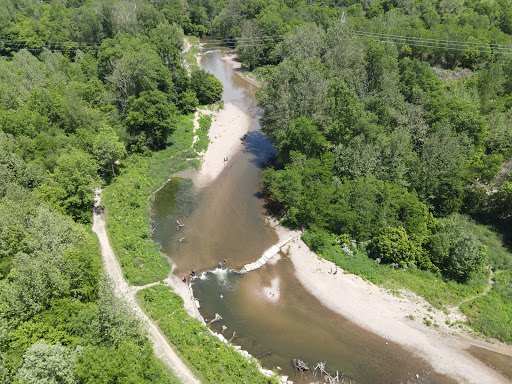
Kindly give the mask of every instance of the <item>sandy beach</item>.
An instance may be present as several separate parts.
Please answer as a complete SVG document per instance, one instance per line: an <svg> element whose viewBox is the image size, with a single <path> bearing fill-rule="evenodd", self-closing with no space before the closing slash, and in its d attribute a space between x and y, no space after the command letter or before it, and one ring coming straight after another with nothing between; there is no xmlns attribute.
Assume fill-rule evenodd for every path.
<svg viewBox="0 0 512 384"><path fill-rule="evenodd" d="M250 117L241 109L233 103L225 103L224 108L212 114L212 124L208 134L210 141L207 151L203 155L203 159L201 169L194 178L194 182L197 187L201 188L207 185L215 179L229 163L231 159L242 146L242 137L248 132L250 125Z"/></svg>
<svg viewBox="0 0 512 384"><path fill-rule="evenodd" d="M282 227L275 227L281 241L293 234L298 236L281 249L288 254L293 263L297 277L304 287L330 309L368 330L394 342L398 343L421 356L427 361L440 373L451 377L461 383L507 383L511 382L464 350L475 344L505 354L512 355L512 346L497 342L491 344L480 338L474 338L463 331L451 328L445 322L447 314L433 308L423 299L409 292L403 292L396 296L375 285L367 282L355 275L345 274L339 267L334 275L336 267L334 263L320 258L310 250L300 238L300 232L293 232ZM438 328L426 325L422 322L425 317L438 324Z"/></svg>

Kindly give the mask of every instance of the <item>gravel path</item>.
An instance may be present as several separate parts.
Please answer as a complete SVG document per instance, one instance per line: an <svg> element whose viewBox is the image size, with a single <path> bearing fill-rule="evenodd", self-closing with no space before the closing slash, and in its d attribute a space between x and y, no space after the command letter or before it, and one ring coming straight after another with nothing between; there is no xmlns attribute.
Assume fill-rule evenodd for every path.
<svg viewBox="0 0 512 384"><path fill-rule="evenodd" d="M200 382L178 356L159 329L148 317L142 310L135 299L135 292L148 286L159 284L158 282L141 287L130 286L125 280L118 261L110 245L105 226L105 215L96 208L94 213L92 230L98 237L101 247L104 269L113 282L115 293L117 297L126 301L147 328L149 338L153 343L153 348L156 356L164 362L175 374L182 383L187 384L199 384ZM96 190L95 201L95 208L99 207L101 190Z"/></svg>

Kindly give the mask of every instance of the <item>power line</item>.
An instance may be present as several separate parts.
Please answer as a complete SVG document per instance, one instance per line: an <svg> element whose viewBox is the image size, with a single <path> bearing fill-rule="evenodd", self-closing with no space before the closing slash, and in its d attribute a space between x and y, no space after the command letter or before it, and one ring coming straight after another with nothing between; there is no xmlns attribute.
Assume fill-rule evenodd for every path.
<svg viewBox="0 0 512 384"><path fill-rule="evenodd" d="M377 33L364 31L352 30L351 32L357 37L366 37L378 42L389 42L401 45L406 45L427 48L463 51L471 51L481 53L490 53L495 54L500 53L509 55L512 54L512 45L488 43L469 42L453 40L448 40L425 38L418 37ZM225 48L225 45L231 45L231 48L241 48L266 45L273 45L281 43L281 41L265 41L265 39L282 39L284 35L278 35L274 36L267 36L247 38L231 39L223 39L207 40L202 43L206 49L216 49ZM213 43L214 47L208 46Z"/></svg>
<svg viewBox="0 0 512 384"><path fill-rule="evenodd" d="M508 49L512 49L512 45L508 45L489 43L469 42L465 42L453 40L432 39L420 37L408 36L388 34L379 33L364 31L352 30L353 33L377 36L382 36L392 38L404 39L415 40L429 41L437 43L459 44L470 45L477 45L498 47L502 47Z"/></svg>
<svg viewBox="0 0 512 384"><path fill-rule="evenodd" d="M447 42L441 40L429 39L422 39L418 38L414 39L405 36L395 37L387 37L386 35L372 34L362 34L354 31L356 36L364 37L368 37L378 41L391 42L398 44L416 46L437 48L441 49L458 50L464 51L468 50L480 52L500 53L507 54L512 54L512 46L508 46L502 45L498 46L490 44L480 43L469 43L453 41Z"/></svg>
<svg viewBox="0 0 512 384"><path fill-rule="evenodd" d="M59 45L66 44L74 44L83 45L100 46L101 44L102 43L94 42L84 42L62 41L40 40L34 40L12 39L1 39L0 37L0 42L16 43L17 42L28 43L26 42L42 43L55 44Z"/></svg>

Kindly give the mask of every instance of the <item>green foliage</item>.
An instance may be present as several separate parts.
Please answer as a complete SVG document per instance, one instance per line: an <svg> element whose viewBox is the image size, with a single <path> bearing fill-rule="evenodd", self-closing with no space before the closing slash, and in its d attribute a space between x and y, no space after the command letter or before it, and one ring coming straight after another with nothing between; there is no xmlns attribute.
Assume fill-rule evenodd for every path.
<svg viewBox="0 0 512 384"><path fill-rule="evenodd" d="M444 274L457 281L463 283L467 281L475 274L481 271L486 262L486 252L485 248L472 231L472 225L462 216L454 215L440 222L449 243L448 251L443 263L441 266Z"/></svg>
<svg viewBox="0 0 512 384"><path fill-rule="evenodd" d="M289 156L292 151L303 153L307 158L320 158L327 150L330 145L319 129L315 126L305 117L302 117L289 122L287 129L276 132L276 136L274 141L274 145L278 153L281 163L285 164L289 162Z"/></svg>
<svg viewBox="0 0 512 384"><path fill-rule="evenodd" d="M193 125L189 120L192 116L182 118L173 134L169 138L170 145L167 149L154 153L150 158L134 154L127 158L124 162L125 167L120 175L108 186L103 191L103 202L108 210L107 223L110 239L116 255L119 259L126 279L133 285L142 285L164 279L170 271L170 266L165 257L159 251L158 246L151 241L150 202L147 198L168 179L169 175L188 166L185 159L196 156L191 150L193 135Z"/></svg>
<svg viewBox="0 0 512 384"><path fill-rule="evenodd" d="M378 258L387 263L395 263L402 267L406 267L413 263L417 259L418 247L409 237L403 227L399 227L395 228L391 227L385 227L380 229L377 235L372 238L370 245L368 249L371 255L374 259Z"/></svg>
<svg viewBox="0 0 512 384"><path fill-rule="evenodd" d="M0 34L5 41L0 48L0 176L0 284L0 382L172 383L176 381L156 358L136 319L113 294L108 284L99 284L101 261L96 237L82 223L90 224L94 189L101 184L100 175L109 183L120 173L120 181L113 188L126 188L128 206L112 207L110 215L122 215L133 230L125 231L121 224L112 235L124 246L121 261L130 260L136 268L127 267L128 273L141 280L167 276L170 266L150 239L149 203L147 197L175 171L187 166L186 159L192 158L192 122L182 119L177 123L175 104L185 111L193 111L199 103L181 61L180 52L183 47L184 12L194 9L193 21L208 24L218 10L210 1L183 6L180 2L140 2L135 12L128 3L73 0L52 3L8 0L0 5ZM82 50L74 51L78 41L102 44L98 53L82 44ZM220 98L217 84L208 77L205 89ZM125 146L137 151L137 144L146 157L133 154L127 160ZM138 274L137 257L141 258L150 272ZM166 151L151 153L148 147L169 147ZM8 41L26 40L23 47ZM194 24L193 28L205 30L203 25ZM61 46L50 46L52 41L61 42Z"/></svg>
<svg viewBox="0 0 512 384"><path fill-rule="evenodd" d="M512 334L510 325L512 322L512 294L510 288L512 281L512 273L508 270L507 272L495 274L493 287L488 294L477 298L462 305L460 310L467 316L469 324L476 330L488 336L496 338L507 343L512 343Z"/></svg>
<svg viewBox="0 0 512 384"><path fill-rule="evenodd" d="M92 156L78 149L75 149L67 153L62 154L57 161L55 172L55 180L57 184L52 188L57 198L56 204L61 207L76 220L82 222L87 223L91 221L91 215L93 204L93 189L97 179L98 164ZM53 203L52 196L48 196L50 191L42 189L40 194Z"/></svg>
<svg viewBox="0 0 512 384"><path fill-rule="evenodd" d="M145 140L145 144L149 144L152 148L162 148L167 142L168 137L173 131L175 127L175 119L176 111L174 106L163 92L156 91L142 92L138 98L131 96L128 100L129 108L127 109L126 122L127 127L130 134L135 137L141 137Z"/></svg>
<svg viewBox="0 0 512 384"><path fill-rule="evenodd" d="M200 129L195 132L198 139L194 144L194 149L199 153L207 149L210 141L208 134L210 127L211 127L212 119L211 115L205 115L201 114L198 120Z"/></svg>
<svg viewBox="0 0 512 384"><path fill-rule="evenodd" d="M23 357L25 362L18 372L17 377L20 383L29 384L49 384L54 383L73 384L77 383L74 376L73 372L76 368L76 356L77 352L69 349L58 344L54 345L48 345L43 339L41 341L32 345L27 351Z"/></svg>
<svg viewBox="0 0 512 384"><path fill-rule="evenodd" d="M78 382L90 384L97 383L106 384L119 382L139 384L151 382L152 383L179 383L165 369L162 362L158 361L153 354L152 347L149 342L141 347L129 341L123 341L117 348L105 347L96 348L94 347L85 348L83 352L77 359L77 367L75 374Z"/></svg>
<svg viewBox="0 0 512 384"><path fill-rule="evenodd" d="M435 307L454 306L464 299L481 293L486 285L486 276L476 275L464 285L451 280L444 280L431 272L413 267L408 268L404 271L400 269L396 269L387 264L380 264L369 258L368 253L363 244L347 247L332 241L330 236L328 243L321 239L327 236L316 230L308 230L302 236L304 241L309 245L316 242L315 248L318 255L333 262L348 273L356 274L369 281L389 289L408 289L423 297ZM320 236L320 240L315 240Z"/></svg>
<svg viewBox="0 0 512 384"><path fill-rule="evenodd" d="M137 298L145 311L158 322L159 327L180 352L202 375L208 382L237 383L274 383L277 379L269 379L260 373L254 362L248 361L232 348L226 345L214 336L196 319L190 318L183 306L183 299L168 287L161 285L157 285L137 292Z"/></svg>
<svg viewBox="0 0 512 384"><path fill-rule="evenodd" d="M192 90L196 93L199 103L203 105L207 105L212 104L221 99L222 94L223 90L223 86L221 82L214 76L201 69L197 68L192 71L190 82Z"/></svg>
<svg viewBox="0 0 512 384"><path fill-rule="evenodd" d="M162 62L161 58L155 47L142 37L135 37L122 34L118 34L113 40L108 39L103 41L98 57L98 64L99 76L111 84L117 96L117 101L122 108L126 107L128 98L131 96L137 97L143 92L155 91L157 90L168 93L172 96L174 88L169 71Z"/></svg>
<svg viewBox="0 0 512 384"><path fill-rule="evenodd" d="M121 160L126 154L126 150L124 146L120 141L114 130L110 127L106 126L100 131L93 144L93 153L101 169L105 172L112 172L112 176L116 176L115 169L115 165L116 161Z"/></svg>

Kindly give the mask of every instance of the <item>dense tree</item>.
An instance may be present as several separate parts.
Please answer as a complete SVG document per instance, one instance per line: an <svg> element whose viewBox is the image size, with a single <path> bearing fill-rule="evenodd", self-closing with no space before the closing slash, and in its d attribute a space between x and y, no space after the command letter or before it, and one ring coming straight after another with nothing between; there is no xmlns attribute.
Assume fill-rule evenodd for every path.
<svg viewBox="0 0 512 384"><path fill-rule="evenodd" d="M191 88L196 94L200 104L206 105L214 103L220 100L222 95L223 89L222 83L214 76L205 71L201 69L196 69L192 71L190 83L191 83Z"/></svg>
<svg viewBox="0 0 512 384"><path fill-rule="evenodd" d="M385 227L379 230L377 235L372 238L369 248L372 257L381 259L384 263L394 263L402 267L407 267L416 260L418 251L417 246L409 237L403 227Z"/></svg>
<svg viewBox="0 0 512 384"><path fill-rule="evenodd" d="M24 363L18 372L17 379L24 384L50 384L54 383L71 384L77 383L74 374L76 367L76 356L77 352L69 349L58 344L54 345L49 345L43 340L32 345L27 351L24 356Z"/></svg>
<svg viewBox="0 0 512 384"><path fill-rule="evenodd" d="M100 132L96 138L93 145L93 152L99 165L104 171L111 172L115 177L115 165L116 161L122 159L126 154L126 150L123 143L119 142L119 138L111 127L105 126Z"/></svg>
<svg viewBox="0 0 512 384"><path fill-rule="evenodd" d="M142 134L149 145L155 148L164 146L170 133L175 129L175 118L176 110L173 104L163 92L156 91L142 92L138 98L132 96L128 101L129 106L126 116L126 123L130 134L135 137Z"/></svg>

